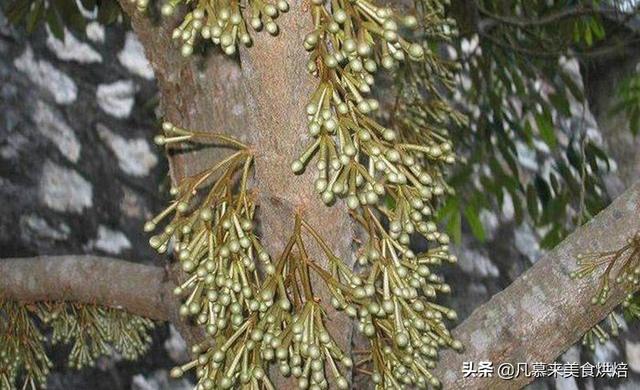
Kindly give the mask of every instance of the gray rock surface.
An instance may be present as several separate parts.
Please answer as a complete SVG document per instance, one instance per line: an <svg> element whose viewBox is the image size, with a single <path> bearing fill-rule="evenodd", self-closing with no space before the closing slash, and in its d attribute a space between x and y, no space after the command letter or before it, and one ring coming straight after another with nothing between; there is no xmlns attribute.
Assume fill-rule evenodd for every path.
<svg viewBox="0 0 640 390"><path fill-rule="evenodd" d="M0 216L0 257L17 257L44 254L92 253L148 263L162 264L163 260L149 248L142 226L146 218L160 210L166 200L167 166L161 150L151 143L158 123L154 111L155 87L152 73L132 35L122 26L103 27L96 22L89 23L85 34L67 32L64 41L57 40L43 28L31 35L9 25L0 14ZM69 347L57 347L51 352L55 364L47 388L55 390L96 389L190 389L188 381L173 381L168 378L168 370L177 363L172 357L186 359L185 344L161 323L153 333L154 341L150 353L138 362L129 362L115 358L101 358L95 368L78 371L68 369L63 365ZM173 340L166 348L165 340Z"/></svg>

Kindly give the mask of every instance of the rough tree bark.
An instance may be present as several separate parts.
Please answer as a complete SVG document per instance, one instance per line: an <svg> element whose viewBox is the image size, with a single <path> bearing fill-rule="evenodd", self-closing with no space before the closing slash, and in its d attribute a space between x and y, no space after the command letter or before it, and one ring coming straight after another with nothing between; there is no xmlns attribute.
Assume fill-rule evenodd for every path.
<svg viewBox="0 0 640 390"><path fill-rule="evenodd" d="M308 1L290 1L290 11L278 18L280 33L275 38L263 33L256 35L251 48L241 50L241 61L248 108L248 120L252 129L251 138L252 147L256 152L256 173L255 184L259 194L260 216L263 242L273 255L281 253L292 233L294 222L294 214L298 214L313 227L332 249L349 267L353 266L352 242L355 234L346 206L341 201L331 207L325 206L314 189L315 172L310 168L302 175L294 176L289 165L302 151L308 141L305 106L314 89L314 80L306 71L307 54L302 45L306 33L313 30ZM331 295L321 280L312 276L314 292L327 312L329 329L333 329L332 336L346 354L350 355L351 347L352 324L348 316L336 312L330 304ZM308 235L305 243L310 257L318 264L328 269L324 252ZM275 387L284 389L285 383L280 379ZM297 388L294 382L286 388Z"/></svg>
<svg viewBox="0 0 640 390"><path fill-rule="evenodd" d="M165 268L140 264L111 258L89 255L65 255L63 256L42 256L30 258L3 259L0 264L0 298L22 302L63 301L96 304L125 310L130 313L161 321L169 321L177 328L187 343L192 344L204 337L199 327L184 322L179 315L180 302L172 292L176 285L175 272L170 272L171 268Z"/></svg>
<svg viewBox="0 0 640 390"><path fill-rule="evenodd" d="M69 255L65 256L43 256L28 258L3 259L0 263L0 298L25 302L52 301L65 301L91 303L117 308L121 308L131 313L162 321L168 320L169 311L177 309L176 302L168 299L172 297L171 291L173 287L162 268L109 258L87 255Z"/></svg>
<svg viewBox="0 0 640 390"><path fill-rule="evenodd" d="M624 297L624 292L617 283L612 285L610 298L605 305L593 305L589 302L597 287L597 273L590 278L575 281L569 278L570 271L575 268L575 256L586 251L609 250L620 246L630 235L640 229L640 182L628 190L589 223L576 231L507 288L478 309L454 330L454 334L465 344L465 351L459 354L452 351L442 353L436 373L441 379L445 389L506 389L521 388L534 378L521 377L508 381L497 378L462 378L462 362L492 361L496 367L501 363L536 362L551 362L574 343L588 330L604 318ZM40 300L44 297L62 296L84 302L121 306L126 310L160 319L169 318L171 313L178 310L178 302L168 303L162 298L166 283L165 272L159 268L131 264L111 259L87 258L12 260L0 262L0 296L21 301ZM108 284L122 286L125 290L140 289L141 296L131 297L105 290ZM115 279L96 278L94 271L104 272ZM69 265L75 269L92 271L68 275ZM166 307L166 313L162 314L155 306ZM142 278L144 287L136 287ZM61 292L60 286L68 287Z"/></svg>
<svg viewBox="0 0 640 390"><path fill-rule="evenodd" d="M497 368L500 363L510 363L515 366L518 362L550 362L581 338L587 331L604 318L624 299L625 293L617 284L613 284L609 300L603 305L593 305L589 302L594 295L598 284L595 278L574 280L569 277L570 271L576 268L576 256L581 253L615 249L622 246L631 235L640 230L640 183L636 183L589 223L577 230L503 291L495 295L491 300L474 311L453 333L465 346L465 352L459 355L452 351L445 351L441 356L437 373L446 388L455 389L507 389L520 388L532 381L533 377L522 376L511 380L501 380L496 374L491 378L463 378L461 372L463 362L492 361Z"/></svg>

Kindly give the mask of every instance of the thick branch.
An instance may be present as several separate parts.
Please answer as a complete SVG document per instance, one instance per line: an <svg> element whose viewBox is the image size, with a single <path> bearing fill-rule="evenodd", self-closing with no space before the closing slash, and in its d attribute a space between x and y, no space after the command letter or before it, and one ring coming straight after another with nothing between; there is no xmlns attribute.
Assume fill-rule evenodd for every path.
<svg viewBox="0 0 640 390"><path fill-rule="evenodd" d="M166 298L172 284L168 282L165 270L159 267L143 265L115 259L88 255L67 255L65 256L44 256L29 258L14 258L0 260L0 298L25 302L52 301L69 301L94 304L123 309L131 313L157 320L168 320L168 310L176 311L178 307L171 307Z"/></svg>
<svg viewBox="0 0 640 390"><path fill-rule="evenodd" d="M445 389L507 389L520 388L534 379L524 376L508 381L502 380L495 375L491 379L463 378L461 369L464 362L492 361L496 369L500 363L537 362L551 362L577 341L591 328L603 319L624 299L625 293L621 286L616 284L611 285L611 296L605 305L594 305L590 303L598 284L596 279L601 273L596 273L593 278L574 280L569 277L569 273L576 268L575 258L579 253L609 250L621 247L627 238L640 229L640 182L624 193L610 206L570 236L527 271L505 290L497 294L488 302L474 311L471 316L455 329L454 333L465 345L465 351L460 354L450 351L444 352L441 357L437 374L443 381Z"/></svg>

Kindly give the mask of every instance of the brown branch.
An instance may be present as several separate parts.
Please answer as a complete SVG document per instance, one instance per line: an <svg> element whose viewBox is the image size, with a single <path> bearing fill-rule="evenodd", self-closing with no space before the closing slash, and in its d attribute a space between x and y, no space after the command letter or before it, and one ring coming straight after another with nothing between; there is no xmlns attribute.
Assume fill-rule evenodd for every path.
<svg viewBox="0 0 640 390"><path fill-rule="evenodd" d="M567 55L583 59L592 59L612 55L625 53L625 48L640 43L640 38L632 38L621 41L617 41L607 46L585 51L578 51L574 49L542 50L537 50L515 44L509 39L502 40L494 36L490 33L480 30L479 35L487 40L491 43L501 47L503 49L512 51L531 56L542 58L556 58L562 55Z"/></svg>
<svg viewBox="0 0 640 390"><path fill-rule="evenodd" d="M178 310L170 306L173 302L166 299L172 285L167 278L165 270L159 267L145 265L109 258L87 255L67 255L65 256L44 256L28 258L12 258L0 260L0 298L25 302L54 301L68 301L95 304L122 309L131 313L157 320L168 320L168 310Z"/></svg>
<svg viewBox="0 0 640 390"><path fill-rule="evenodd" d="M495 369L502 363L518 363L551 362L576 342L590 329L608 315L625 298L625 291L617 284L611 285L611 295L605 305L592 305L590 301L598 286L597 273L591 279L571 280L568 273L577 268L575 260L579 253L607 250L621 247L627 238L640 229L640 182L628 190L586 225L580 228L540 260L506 289L492 297L490 301L475 310L472 315L454 330L454 334L462 341L466 349L461 355L451 351L443 351L436 374L443 381L445 389L506 389L521 388L535 378L522 376L512 380L501 380L496 374L491 378L463 378L462 369L463 362L493 361Z"/></svg>

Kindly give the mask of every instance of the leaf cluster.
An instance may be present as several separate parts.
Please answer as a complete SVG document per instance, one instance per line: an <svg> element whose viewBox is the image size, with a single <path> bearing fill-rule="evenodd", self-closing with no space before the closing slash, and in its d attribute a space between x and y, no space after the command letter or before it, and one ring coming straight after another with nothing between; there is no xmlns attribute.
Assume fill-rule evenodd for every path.
<svg viewBox="0 0 640 390"><path fill-rule="evenodd" d="M24 24L28 33L34 32L40 25L45 24L54 36L60 39L64 38L65 28L84 33L88 18L84 13L95 14L98 21L103 24L110 24L116 21L122 15L120 7L116 0L81 0L77 2L73 0L10 0L5 3L3 11L9 21L16 25Z"/></svg>

